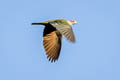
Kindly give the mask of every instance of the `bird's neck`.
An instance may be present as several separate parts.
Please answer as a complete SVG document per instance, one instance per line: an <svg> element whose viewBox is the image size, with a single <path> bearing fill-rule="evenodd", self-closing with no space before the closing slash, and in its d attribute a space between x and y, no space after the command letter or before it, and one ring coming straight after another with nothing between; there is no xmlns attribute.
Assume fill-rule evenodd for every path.
<svg viewBox="0 0 120 80"><path fill-rule="evenodd" d="M69 21L67 21L69 25L71 25L73 24Z"/></svg>

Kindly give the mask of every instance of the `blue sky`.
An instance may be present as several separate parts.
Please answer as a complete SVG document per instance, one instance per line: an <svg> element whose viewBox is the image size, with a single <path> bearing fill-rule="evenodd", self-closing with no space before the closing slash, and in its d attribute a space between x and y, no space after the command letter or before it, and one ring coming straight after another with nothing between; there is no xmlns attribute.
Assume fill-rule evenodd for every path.
<svg viewBox="0 0 120 80"><path fill-rule="evenodd" d="M120 0L1 0L0 3L0 80L120 80L120 9ZM45 52L43 47L42 38L44 26L31 26L31 22L37 22L49 20L54 19L60 19L58 18L71 19L76 20L80 24L72 26L76 37L76 44L69 43L64 37L63 41L61 53L58 61L54 63L50 63L46 58Z"/></svg>

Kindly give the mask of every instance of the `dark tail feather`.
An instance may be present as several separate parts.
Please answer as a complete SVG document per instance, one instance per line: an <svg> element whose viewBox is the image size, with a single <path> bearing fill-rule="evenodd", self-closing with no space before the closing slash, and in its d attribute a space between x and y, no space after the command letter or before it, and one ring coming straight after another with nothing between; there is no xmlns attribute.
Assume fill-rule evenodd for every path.
<svg viewBox="0 0 120 80"><path fill-rule="evenodd" d="M32 23L32 25L44 25L44 23Z"/></svg>

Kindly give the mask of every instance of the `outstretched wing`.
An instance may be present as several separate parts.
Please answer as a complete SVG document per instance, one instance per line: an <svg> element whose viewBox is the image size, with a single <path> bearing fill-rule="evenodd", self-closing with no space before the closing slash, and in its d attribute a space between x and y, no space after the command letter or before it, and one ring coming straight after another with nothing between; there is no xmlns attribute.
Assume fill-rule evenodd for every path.
<svg viewBox="0 0 120 80"><path fill-rule="evenodd" d="M54 27L45 27L45 29L44 29L44 35L43 36L44 37L43 44L44 45L44 49L45 49L47 56L48 59L52 62L54 61L55 62L58 58L60 53L60 50L61 50L61 38L62 38L62 35L54 29ZM53 28L53 29L52 28Z"/></svg>
<svg viewBox="0 0 120 80"><path fill-rule="evenodd" d="M56 21L48 23L50 24L54 27L62 34L69 40L73 42L75 42L75 38L72 28L69 24L66 23L68 22L62 21Z"/></svg>

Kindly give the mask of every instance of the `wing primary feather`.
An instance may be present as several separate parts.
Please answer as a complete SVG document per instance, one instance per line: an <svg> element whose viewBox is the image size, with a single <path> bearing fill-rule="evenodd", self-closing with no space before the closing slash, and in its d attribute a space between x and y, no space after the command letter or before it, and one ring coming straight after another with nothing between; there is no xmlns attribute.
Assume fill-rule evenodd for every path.
<svg viewBox="0 0 120 80"><path fill-rule="evenodd" d="M60 52L61 48L60 50L61 46L61 38L62 36L60 32L58 31L53 31L49 33L44 35L44 37L43 44L47 55L47 59L48 57L49 61L54 62L58 59ZM44 32L45 32L45 31L44 30Z"/></svg>

